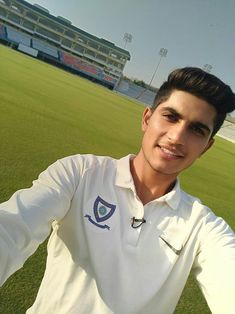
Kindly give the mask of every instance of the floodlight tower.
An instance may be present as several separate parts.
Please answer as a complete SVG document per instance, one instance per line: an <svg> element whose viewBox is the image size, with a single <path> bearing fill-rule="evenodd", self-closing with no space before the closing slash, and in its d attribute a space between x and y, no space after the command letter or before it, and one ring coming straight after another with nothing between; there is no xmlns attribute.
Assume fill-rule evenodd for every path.
<svg viewBox="0 0 235 314"><path fill-rule="evenodd" d="M126 47L127 43L133 42L132 41L133 37L132 34L128 33L125 33L123 39L125 43L124 46L124 50Z"/></svg>
<svg viewBox="0 0 235 314"><path fill-rule="evenodd" d="M211 67L213 66L209 64L205 64L203 67L203 70L209 73L211 72L213 67Z"/></svg>
<svg viewBox="0 0 235 314"><path fill-rule="evenodd" d="M161 48L159 52L160 58L154 72L152 77L149 83L149 86L151 86L153 80L156 74L161 62L163 57L167 57L166 56L168 52L169 51L165 48Z"/></svg>
<svg viewBox="0 0 235 314"><path fill-rule="evenodd" d="M156 67L153 74L151 79L148 85L148 87L151 87L152 82L156 74L160 64L163 57L167 57L166 56L168 52L169 51L165 48L161 48L159 51L160 58ZM146 92L147 88L146 88L135 98L138 99Z"/></svg>

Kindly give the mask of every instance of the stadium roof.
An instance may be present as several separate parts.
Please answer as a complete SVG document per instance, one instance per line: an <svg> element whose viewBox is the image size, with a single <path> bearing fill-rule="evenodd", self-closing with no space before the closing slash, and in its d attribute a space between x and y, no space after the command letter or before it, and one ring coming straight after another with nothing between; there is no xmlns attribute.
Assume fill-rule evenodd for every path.
<svg viewBox="0 0 235 314"><path fill-rule="evenodd" d="M120 52L121 53L126 55L129 61L130 59L130 54L128 51L118 47L113 43L106 40L102 38L99 38L86 32L79 28L69 23L71 22L66 19L67 18L59 17L55 17L54 15L50 14L48 10L45 8L41 7L38 5L33 5L23 0L14 0L17 2L24 5L33 10L53 20L62 25L74 30L74 31L78 32L87 37L91 39L99 42L108 47Z"/></svg>

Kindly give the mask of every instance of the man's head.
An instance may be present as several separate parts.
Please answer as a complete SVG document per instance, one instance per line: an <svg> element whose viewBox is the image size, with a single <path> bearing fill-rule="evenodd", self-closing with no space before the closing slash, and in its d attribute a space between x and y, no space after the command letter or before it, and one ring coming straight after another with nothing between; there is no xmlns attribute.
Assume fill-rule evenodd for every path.
<svg viewBox="0 0 235 314"><path fill-rule="evenodd" d="M216 77L197 68L185 68L174 71L170 74L167 81L161 86L156 96L153 108L147 107L143 113L142 124L143 137L141 149L138 155L138 160L147 165L156 173L160 173L167 176L169 180L174 180L177 175L196 161L195 160L201 156L213 145L214 141L213 137L223 122L227 113L235 109L234 95L230 87L225 84Z"/></svg>
<svg viewBox="0 0 235 314"><path fill-rule="evenodd" d="M214 125L213 132L211 136L212 137L215 135L222 125L227 114L235 110L235 97L230 87L224 83L219 79L213 75L208 73L204 71L199 68L191 67L185 67L174 71L169 75L167 81L163 83L157 93L152 107L152 111L154 111L158 105L167 100L170 96L173 91L177 90L187 92L203 100L204 100L212 106L213 106L216 111L216 117L214 121Z"/></svg>

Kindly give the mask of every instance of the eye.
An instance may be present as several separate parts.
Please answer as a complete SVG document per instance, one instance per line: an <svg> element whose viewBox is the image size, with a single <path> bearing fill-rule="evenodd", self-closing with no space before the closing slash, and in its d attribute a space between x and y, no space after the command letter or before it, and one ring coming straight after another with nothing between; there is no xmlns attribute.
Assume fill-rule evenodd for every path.
<svg viewBox="0 0 235 314"><path fill-rule="evenodd" d="M193 125L191 125L191 130L196 134L201 136L205 136L206 134L204 130L201 126Z"/></svg>
<svg viewBox="0 0 235 314"><path fill-rule="evenodd" d="M179 119L180 118L176 115L172 113L163 113L163 117L168 121L173 122L177 122Z"/></svg>

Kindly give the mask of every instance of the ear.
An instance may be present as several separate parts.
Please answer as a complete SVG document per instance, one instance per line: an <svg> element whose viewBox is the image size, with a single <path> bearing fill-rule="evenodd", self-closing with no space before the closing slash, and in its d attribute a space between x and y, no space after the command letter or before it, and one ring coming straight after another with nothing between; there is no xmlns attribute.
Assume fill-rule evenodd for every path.
<svg viewBox="0 0 235 314"><path fill-rule="evenodd" d="M208 142L205 148L201 154L200 156L201 156L212 147L215 141L214 138L211 138Z"/></svg>
<svg viewBox="0 0 235 314"><path fill-rule="evenodd" d="M148 126L150 118L153 112L152 111L150 107L146 107L143 113L142 120L142 131L145 132Z"/></svg>

